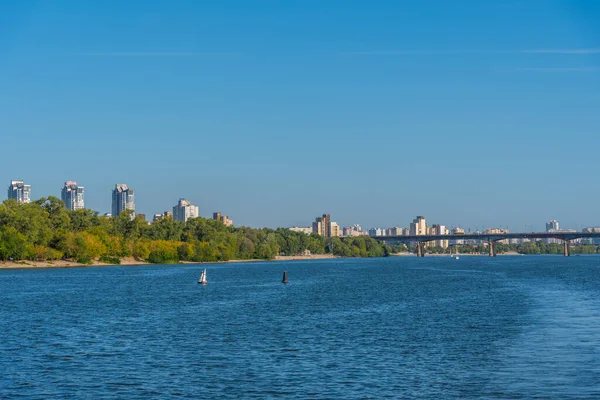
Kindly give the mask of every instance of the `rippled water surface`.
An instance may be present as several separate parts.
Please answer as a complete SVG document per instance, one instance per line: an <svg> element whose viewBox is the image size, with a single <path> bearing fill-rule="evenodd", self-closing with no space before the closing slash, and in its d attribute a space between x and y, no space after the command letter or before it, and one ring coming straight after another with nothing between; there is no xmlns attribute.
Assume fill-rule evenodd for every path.
<svg viewBox="0 0 600 400"><path fill-rule="evenodd" d="M492 259L484 257L362 259L207 265L209 286L196 285L202 266L154 266L0 271L0 399L87 398L313 398L532 399L563 399L600 398L600 257L504 257ZM288 270L290 285L280 283L283 270Z"/></svg>

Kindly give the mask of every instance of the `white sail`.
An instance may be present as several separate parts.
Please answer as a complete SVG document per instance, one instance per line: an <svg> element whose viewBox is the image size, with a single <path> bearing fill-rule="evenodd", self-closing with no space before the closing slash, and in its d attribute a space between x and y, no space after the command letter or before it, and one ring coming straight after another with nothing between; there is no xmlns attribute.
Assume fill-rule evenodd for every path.
<svg viewBox="0 0 600 400"><path fill-rule="evenodd" d="M207 282L206 274L206 270L205 268L202 272L199 280L198 283L202 284L206 284Z"/></svg>

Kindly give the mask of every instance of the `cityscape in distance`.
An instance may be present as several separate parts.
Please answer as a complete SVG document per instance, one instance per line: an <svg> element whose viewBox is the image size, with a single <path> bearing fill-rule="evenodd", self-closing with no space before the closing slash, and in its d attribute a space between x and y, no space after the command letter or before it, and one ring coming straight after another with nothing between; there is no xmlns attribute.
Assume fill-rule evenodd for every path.
<svg viewBox="0 0 600 400"><path fill-rule="evenodd" d="M467 233L487 235L511 233L508 228L496 227L487 228L482 230L473 230L455 226L451 227L437 223L428 225L425 216L418 216L405 227L395 226L387 228L375 227L364 229L358 224L342 227L336 222L332 220L330 214L323 214L315 219L309 226L291 226L289 230L309 235L314 233L326 238L367 236L379 238L390 237L435 235L439 236L452 235L459 235ZM132 218L140 218L147 221L146 214L135 214L135 189L123 183L117 183L112 191L111 204L111 213L103 213L104 218L119 215L124 211L130 210ZM184 198L180 198L170 211L165 211L153 214L150 224L166 217L170 217L177 221L185 222L190 219L200 217L199 206ZM75 181L66 181L61 189L60 197L66 208L73 211L85 208L85 187L80 185ZM10 180L6 197L20 203L28 203L32 201L31 193L33 188L22 180ZM483 242L476 239L452 240L440 239L426 243L425 247L438 247L446 250L450 245L461 244L475 245ZM573 229L562 229L557 220L552 220L545 223L545 233L574 233L579 231ZM233 220L219 211L212 212L212 219L220 221L227 226L233 226ZM600 244L600 239L594 238L579 238L571 241L575 244ZM500 241L507 244L518 244L530 242L530 238L514 238ZM580 232L589 233L600 233L600 226L583 227ZM553 238L548 238L543 241L548 244L558 244L560 240Z"/></svg>

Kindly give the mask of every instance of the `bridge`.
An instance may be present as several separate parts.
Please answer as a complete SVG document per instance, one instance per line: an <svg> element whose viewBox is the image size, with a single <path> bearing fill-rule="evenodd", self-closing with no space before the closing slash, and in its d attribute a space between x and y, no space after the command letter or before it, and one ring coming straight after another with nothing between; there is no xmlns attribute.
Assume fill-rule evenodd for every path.
<svg viewBox="0 0 600 400"><path fill-rule="evenodd" d="M413 242L417 242L417 257L424 257L425 254L424 249L426 243L432 241L446 240L450 241L455 240L477 240L489 243L488 244L489 257L494 257L497 255L496 250L496 245L498 241L514 239L557 239L562 241L564 246L563 256L570 256L570 241L583 238L600 238L600 233L576 232L531 232L529 233L500 233L462 234L436 235L417 235L395 236L376 236L372 238L380 241Z"/></svg>

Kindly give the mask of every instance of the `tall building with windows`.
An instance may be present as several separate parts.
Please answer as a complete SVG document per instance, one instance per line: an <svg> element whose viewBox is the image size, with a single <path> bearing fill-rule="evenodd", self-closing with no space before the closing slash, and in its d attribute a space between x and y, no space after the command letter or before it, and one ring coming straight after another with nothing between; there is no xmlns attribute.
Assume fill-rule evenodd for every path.
<svg viewBox="0 0 600 400"><path fill-rule="evenodd" d="M75 181L66 181L61 191L61 198L67 209L72 210L84 209L84 186L78 186Z"/></svg>
<svg viewBox="0 0 600 400"><path fill-rule="evenodd" d="M435 235L447 235L448 231L444 225L434 224L432 227L432 234ZM447 248L449 244L448 240L435 240L434 243L435 246L443 248Z"/></svg>
<svg viewBox="0 0 600 400"><path fill-rule="evenodd" d="M560 230L559 229L559 224L556 220L552 220L546 223L546 232L551 232Z"/></svg>
<svg viewBox="0 0 600 400"><path fill-rule="evenodd" d="M213 212L213 220L219 221L223 223L225 226L230 227L228 226L233 226L233 221L227 216L221 214L223 213L219 212L215 212L214 214Z"/></svg>
<svg viewBox="0 0 600 400"><path fill-rule="evenodd" d="M331 222L330 223L330 237L340 237L342 233L341 229L338 223L333 221Z"/></svg>
<svg viewBox="0 0 600 400"><path fill-rule="evenodd" d="M8 199L12 199L20 203L30 203L31 199L30 200L31 186L26 184L21 180L12 180L8 188Z"/></svg>
<svg viewBox="0 0 600 400"><path fill-rule="evenodd" d="M331 237L330 230L330 224L331 220L330 218L330 214L324 214L320 217L317 217L315 221L312 225L313 231L321 236L326 237Z"/></svg>
<svg viewBox="0 0 600 400"><path fill-rule="evenodd" d="M112 213L113 217L118 217L123 211L128 210L133 211L132 216L132 220L135 216L135 212L134 189L129 187L125 184L116 184L114 189L112 193Z"/></svg>
<svg viewBox="0 0 600 400"><path fill-rule="evenodd" d="M181 198L179 200L177 205L173 207L173 218L174 220L186 222L189 218L197 218L199 215L199 207L191 203L191 201Z"/></svg>
<svg viewBox="0 0 600 400"><path fill-rule="evenodd" d="M425 217L421 216L417 216L410 225L410 235L427 235L427 227Z"/></svg>

